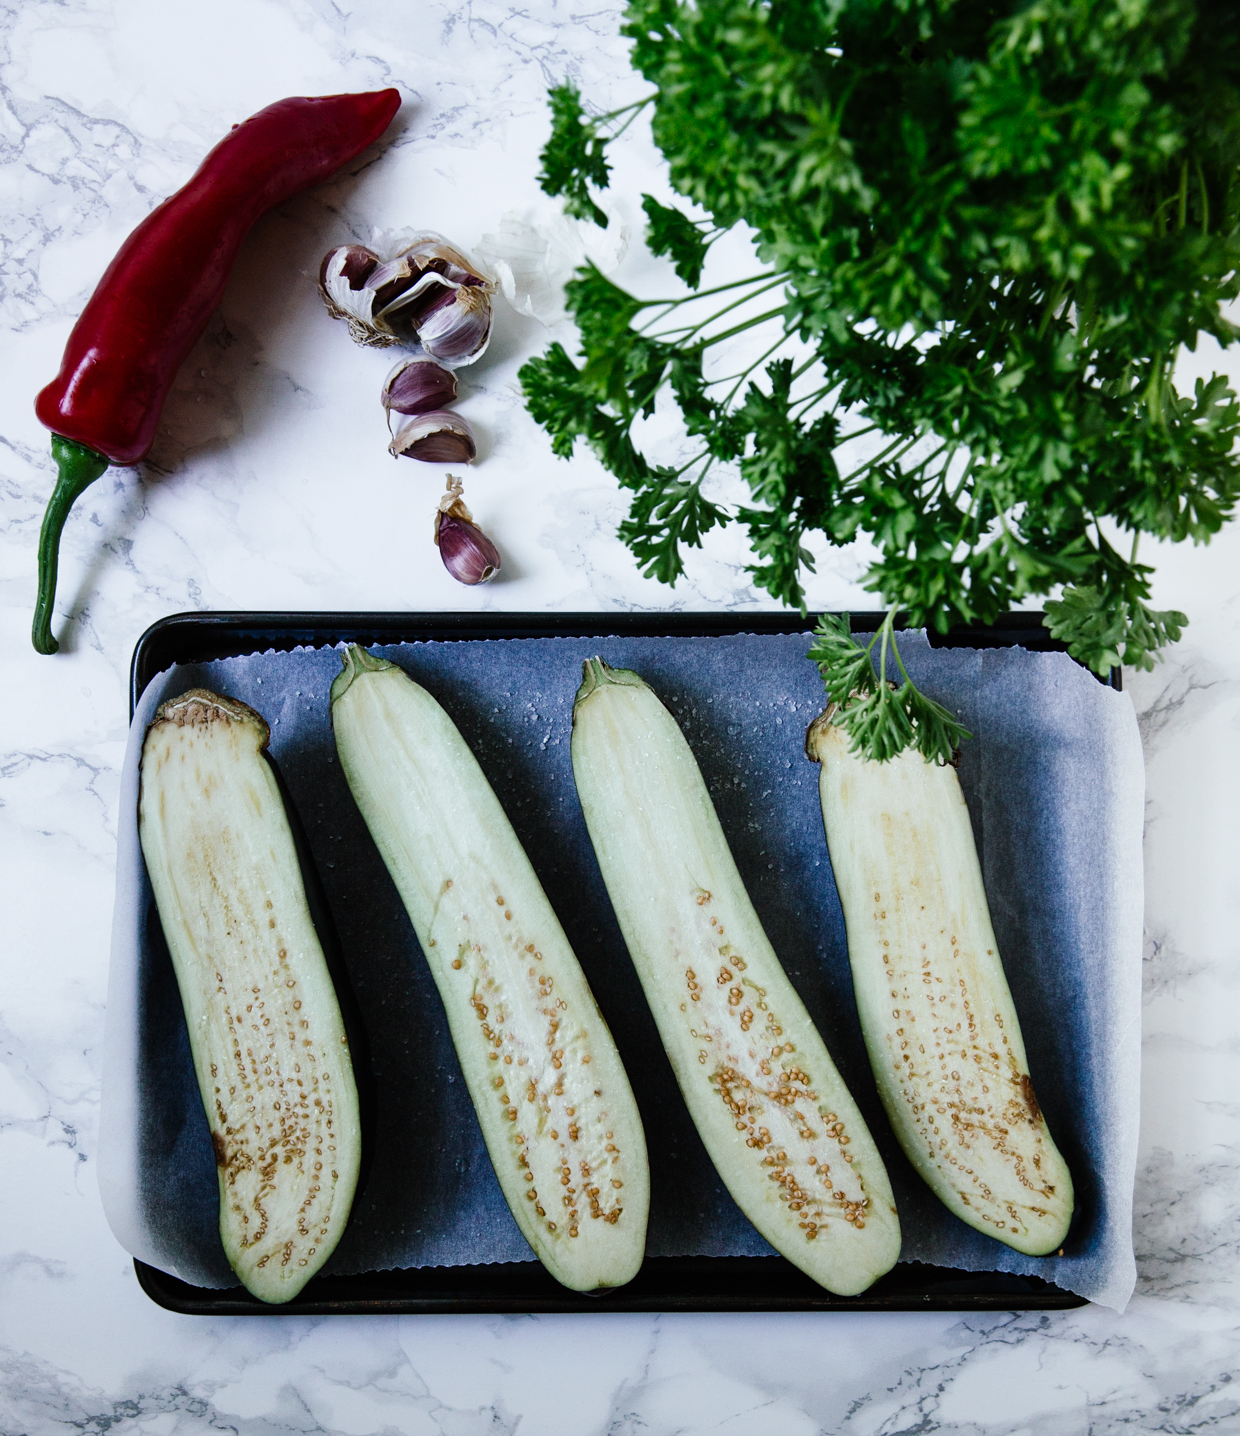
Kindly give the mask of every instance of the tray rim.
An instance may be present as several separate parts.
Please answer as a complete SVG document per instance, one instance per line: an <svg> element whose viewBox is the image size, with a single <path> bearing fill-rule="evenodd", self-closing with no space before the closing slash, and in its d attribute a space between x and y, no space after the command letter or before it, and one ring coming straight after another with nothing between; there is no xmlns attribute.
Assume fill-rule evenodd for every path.
<svg viewBox="0 0 1240 1436"><path fill-rule="evenodd" d="M632 1312L1010 1311L1075 1309L1090 1303L1040 1277L928 1267L918 1262L900 1262L872 1288L856 1297L837 1297L818 1287L781 1256L647 1258L634 1282L602 1298L561 1289L535 1261L494 1265L529 1268L535 1283L523 1292L472 1289L486 1266L448 1267L313 1278L299 1296L281 1307L260 1303L241 1287L198 1288L133 1257L136 1278L145 1295L164 1309L186 1315L526 1314ZM820 616L779 610L534 612L232 611L185 611L156 620L136 641L130 665L130 719L149 681L173 663L202 661L266 650L329 646L344 641L375 645L402 642L605 636L717 636L808 632ZM1025 647L1038 651L1066 651L1067 645L1048 634L1041 611L1021 610L1002 615L994 624L955 628L945 635L927 634L932 647ZM738 1263L763 1263L762 1277L777 1279L777 1288L749 1298L718 1287L728 1274L743 1275ZM882 610L850 612L852 632L873 631L886 615ZM681 1291L669 1292L652 1278L671 1274L674 1266L681 1276ZM1107 683L1120 690L1122 671L1114 668ZM912 1279L919 1268L924 1275L921 1290Z"/></svg>
<svg viewBox="0 0 1240 1436"><path fill-rule="evenodd" d="M646 636L717 636L743 633L784 634L811 631L824 611L840 617L846 610L815 610L803 616L787 610L649 611L301 611L190 610L166 616L149 625L136 642L130 664L130 719L148 682L173 661L203 661L257 651L249 647L237 648L231 643L259 630L289 629L287 648L342 642L459 641L537 637ZM1023 646L1036 651L1067 652L1068 644L1049 635L1042 610L1014 610L998 617L993 624L958 626L942 635L926 630L931 647L994 647ZM872 632L885 617L885 610L847 611L852 632ZM167 653L189 634L198 634L208 649L188 660L169 657ZM1122 669L1114 667L1102 682L1122 692ZM897 631L909 627L903 615L896 616Z"/></svg>

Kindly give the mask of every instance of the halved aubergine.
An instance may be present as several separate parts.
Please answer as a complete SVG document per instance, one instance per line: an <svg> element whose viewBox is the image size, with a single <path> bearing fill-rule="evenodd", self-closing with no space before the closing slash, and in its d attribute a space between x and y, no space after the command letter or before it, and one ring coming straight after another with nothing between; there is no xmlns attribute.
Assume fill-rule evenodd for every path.
<svg viewBox="0 0 1240 1436"><path fill-rule="evenodd" d="M1026 1254L1045 1255L1058 1249L1068 1230L1074 1207L1073 1183L1034 1093L1021 1031L993 930L967 806L954 768L927 762L913 749L881 764L849 752L849 737L827 710L807 731L806 755L821 763L820 799L833 872L843 909L858 1009L875 1080L892 1128L910 1162L948 1209L968 1224Z"/></svg>
<svg viewBox="0 0 1240 1436"><path fill-rule="evenodd" d="M649 1176L643 1127L621 1059L566 936L489 782L451 719L433 697L397 666L352 646L342 655L343 669L331 688L332 720L343 771L372 836L400 894L444 1004L457 1054L501 1189L523 1235L552 1276L572 1290L622 1286L635 1275L643 1260L649 1200Z"/></svg>
<svg viewBox="0 0 1240 1436"><path fill-rule="evenodd" d="M900 1250L900 1228L887 1173L867 1126L760 924L736 866L696 761L674 718L640 676L588 660L573 713L572 762L579 796L608 893L686 1104L712 1161L736 1203L768 1242L818 1283L836 1294L859 1294L895 1264Z"/></svg>
<svg viewBox="0 0 1240 1436"><path fill-rule="evenodd" d="M347 1224L362 1154L357 1091L340 1006L310 914L294 839L275 775L264 755L270 733L263 718L243 703L198 688L162 705L144 737L138 833L184 1007L194 1065L214 1148L219 1182L221 1239L231 1267L248 1290L267 1303L289 1302L330 1256Z"/></svg>

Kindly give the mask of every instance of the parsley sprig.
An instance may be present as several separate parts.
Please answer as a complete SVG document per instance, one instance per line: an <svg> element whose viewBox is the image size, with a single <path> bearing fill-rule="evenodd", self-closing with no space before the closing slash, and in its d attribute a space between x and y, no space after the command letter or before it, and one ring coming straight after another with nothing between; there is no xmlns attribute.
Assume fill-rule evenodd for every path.
<svg viewBox="0 0 1240 1436"><path fill-rule="evenodd" d="M647 108L674 187L707 217L697 219L645 196L650 248L669 257L689 292L660 300L630 294L587 265L568 289L582 341L576 358L558 344L521 370L528 406L565 457L583 440L633 496L621 533L647 574L675 583L686 551L724 523L748 530L754 584L802 612L811 534L841 546L865 533L880 550L865 583L914 627L985 623L1028 598L1045 596L1050 631L1099 674L1120 662L1145 669L1188 620L1149 605L1151 568L1137 560L1140 535L1203 544L1233 515L1240 492L1240 402L1219 374L1181 394L1171 379L1176 355L1207 334L1226 346L1240 336L1222 308L1240 293L1240 32L1225 7L1194 0L1037 0L1030 4L889 0L806 6L791 0L629 0L624 31L652 94L610 115L588 116L570 86L553 92L554 125L541 182L579 214L603 220L596 198L609 182L605 146ZM762 268L731 285L702 285L711 244L740 222L755 234ZM640 422L671 401L691 446L683 463L657 463L642 448ZM713 497L709 481L720 465L740 471L750 499L728 510ZM759 357L728 373L722 359L745 332ZM876 757L886 726L864 740ZM875 689L873 713L891 711Z"/></svg>
<svg viewBox="0 0 1240 1436"><path fill-rule="evenodd" d="M922 694L910 680L900 655L894 632L895 610L890 610L865 648L851 636L850 614L821 616L807 657L816 664L835 710L830 719L851 736L850 750L874 761L885 762L907 748L916 749L928 762L951 763L959 744L973 735L942 705ZM904 682L897 685L888 670L897 669ZM874 648L878 647L876 672Z"/></svg>

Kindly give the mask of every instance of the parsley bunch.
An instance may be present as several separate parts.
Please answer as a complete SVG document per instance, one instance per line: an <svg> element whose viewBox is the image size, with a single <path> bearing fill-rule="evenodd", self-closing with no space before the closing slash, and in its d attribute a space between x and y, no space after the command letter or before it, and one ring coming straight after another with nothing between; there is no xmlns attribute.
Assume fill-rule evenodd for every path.
<svg viewBox="0 0 1240 1436"><path fill-rule="evenodd" d="M591 118L570 85L553 90L554 128L540 182L579 214L602 218L590 194L608 184L605 143L646 108L676 189L710 216L698 222L645 196L650 249L669 256L691 292L659 301L632 296L587 266L568 287L581 338L580 363L557 344L521 371L528 407L565 457L582 438L634 497L621 533L646 573L672 584L683 570L682 550L722 523L744 525L754 554L752 580L782 602L803 608L804 535L814 530L839 546L867 533L881 552L865 583L916 626L988 622L1024 598L1063 589L1046 607L1050 631L1099 674L1122 662L1145 668L1188 620L1148 607L1151 568L1137 559L1140 534L1204 543L1231 516L1240 493L1240 404L1221 375L1180 394L1170 378L1178 351L1206 333L1227 345L1240 335L1220 308L1240 293L1240 34L1230 5L1192 0L629 0L624 31L653 94L620 112ZM739 223L755 233L761 271L715 290L698 287L709 245ZM664 396L678 406L694 454L677 468L649 461L632 432ZM745 329L770 332L763 356L738 374L716 375L711 351ZM736 464L752 501L728 513L702 487L714 463ZM897 689L906 735L919 731L912 684ZM867 459L848 462L858 436L874 433ZM889 740L864 740L873 757Z"/></svg>

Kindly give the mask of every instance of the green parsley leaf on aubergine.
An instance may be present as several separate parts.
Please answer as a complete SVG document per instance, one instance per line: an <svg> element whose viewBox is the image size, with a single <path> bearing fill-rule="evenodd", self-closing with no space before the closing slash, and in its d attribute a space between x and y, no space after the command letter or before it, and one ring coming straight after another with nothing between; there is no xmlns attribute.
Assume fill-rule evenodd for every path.
<svg viewBox="0 0 1240 1436"><path fill-rule="evenodd" d="M621 533L647 572L671 583L682 573L680 550L717 524L741 524L750 538L754 584L798 607L813 533L838 546L866 533L880 550L865 583L914 627L986 623L1022 600L1063 590L1046 604L1050 631L1100 674L1119 662L1146 668L1188 620L1149 608L1151 568L1137 561L1139 537L1206 542L1233 514L1240 491L1240 403L1219 374L1180 394L1171 379L1176 356L1206 334L1226 346L1240 335L1222 309L1240 293L1240 29L1230 8L1200 0L847 0L629 0L624 27L635 67L655 90L622 112L626 126L645 104L674 188L710 216L698 223L646 197L650 248L669 257L694 292L685 300L644 301L588 269L570 287L569 302L582 334L580 365L559 346L521 371L529 406L565 456L582 437L635 497ZM560 87L542 182L583 214L609 180L604 153L613 118L585 119L577 92ZM854 737L872 757L898 740L942 759L949 732L910 683L858 694ZM717 291L718 319L701 323L701 267L714 237L741 222L754 233L765 270ZM679 408L695 456L674 470L648 461L628 431L664 397ZM774 342L738 379L712 360L712 349L747 324L766 325ZM752 500L729 513L701 494L714 463L737 463ZM870 431L866 452L849 442L860 427Z"/></svg>

